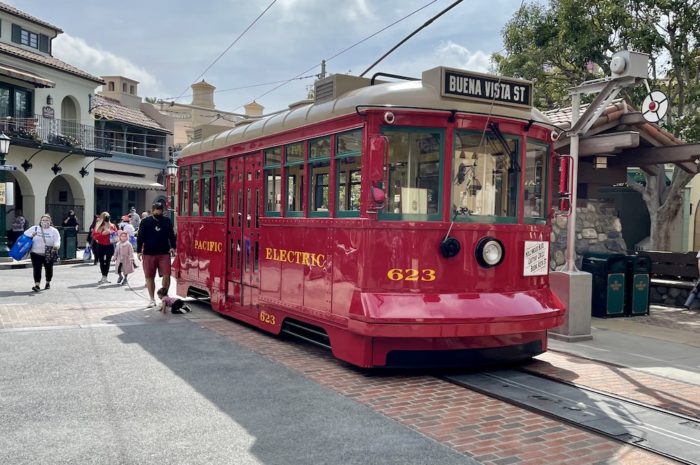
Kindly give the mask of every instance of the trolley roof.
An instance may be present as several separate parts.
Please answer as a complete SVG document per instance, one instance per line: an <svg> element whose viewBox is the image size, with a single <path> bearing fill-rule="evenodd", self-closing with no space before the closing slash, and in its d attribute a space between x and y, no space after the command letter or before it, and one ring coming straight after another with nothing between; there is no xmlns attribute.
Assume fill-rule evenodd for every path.
<svg viewBox="0 0 700 465"><path fill-rule="evenodd" d="M211 151L251 140L257 138L275 134L354 113L360 108L370 106L416 107L427 109L455 111L462 113L490 114L496 116L529 120L539 123L551 124L544 114L529 105L532 91L530 82L508 78L439 67L422 72L422 80L403 82L392 82L369 85L369 80L350 76L336 75L331 77L343 77L362 81L362 87L354 89L328 101L319 101L317 92L316 102L293 107L286 111L221 132L202 141L191 143L183 149L180 156L189 156ZM509 93L506 86L525 87L529 89L527 102L518 102L501 98ZM464 92L450 92L446 84L447 79L456 75L473 81L460 81L459 90ZM492 90L495 83L505 91L494 97L493 92L486 94L489 83ZM480 99L477 94L471 90L483 92Z"/></svg>

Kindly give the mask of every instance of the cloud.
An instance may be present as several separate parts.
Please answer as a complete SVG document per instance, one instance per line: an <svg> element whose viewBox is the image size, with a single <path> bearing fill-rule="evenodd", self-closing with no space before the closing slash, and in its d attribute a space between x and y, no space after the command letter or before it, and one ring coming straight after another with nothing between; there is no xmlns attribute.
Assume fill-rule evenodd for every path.
<svg viewBox="0 0 700 465"><path fill-rule="evenodd" d="M408 59L405 55L401 58L390 59L378 65L367 75L371 76L374 73L379 71L407 76L420 78L421 72L439 66L462 69L475 72L488 73L491 67L490 54L479 50L472 52L465 47L451 41L441 42L436 46L421 52L414 51ZM363 65L352 71L363 69L367 66Z"/></svg>
<svg viewBox="0 0 700 465"><path fill-rule="evenodd" d="M117 75L124 76L139 82L139 96L163 95L162 86L159 80L145 69L133 63L127 59L88 44L81 38L64 33L58 36L53 43L53 55L63 61L97 76L110 75Z"/></svg>

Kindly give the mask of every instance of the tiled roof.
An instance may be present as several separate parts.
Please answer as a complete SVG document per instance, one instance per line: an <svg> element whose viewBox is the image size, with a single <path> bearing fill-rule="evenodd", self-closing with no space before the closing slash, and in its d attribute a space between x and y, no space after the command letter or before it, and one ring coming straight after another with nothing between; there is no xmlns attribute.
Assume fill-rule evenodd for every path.
<svg viewBox="0 0 700 465"><path fill-rule="evenodd" d="M4 54L9 55L52 68L90 80L100 84L104 84L104 82L100 77L94 76L88 73L51 56L44 55L23 49L7 43L0 42L0 55Z"/></svg>
<svg viewBox="0 0 700 465"><path fill-rule="evenodd" d="M606 108L592 125L591 129L619 120L623 115L633 113L639 113L632 106L622 99L616 99ZM643 122L632 125L637 129L645 133L656 140L663 146L682 144L684 142L655 123ZM572 106L543 112L551 122L562 129L566 130L571 127L572 115ZM585 104L581 105L580 116L585 112L589 105Z"/></svg>
<svg viewBox="0 0 700 465"><path fill-rule="evenodd" d="M63 33L64 31L57 27L49 23L39 19L24 12L10 5L0 2L0 11L2 11L26 20L55 30L58 33Z"/></svg>
<svg viewBox="0 0 700 465"><path fill-rule="evenodd" d="M138 109L133 109L122 105L116 100L102 96L98 94L94 98L93 102L95 119L104 119L110 121L117 121L145 128L158 130L159 132L172 133L157 122Z"/></svg>

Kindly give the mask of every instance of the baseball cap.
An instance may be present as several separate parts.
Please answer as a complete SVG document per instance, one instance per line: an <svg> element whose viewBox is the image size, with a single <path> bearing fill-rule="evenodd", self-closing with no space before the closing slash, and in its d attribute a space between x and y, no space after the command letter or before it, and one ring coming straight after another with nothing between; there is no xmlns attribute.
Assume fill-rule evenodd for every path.
<svg viewBox="0 0 700 465"><path fill-rule="evenodd" d="M158 209L163 210L164 208L164 206L162 202L154 202L152 205L152 209Z"/></svg>

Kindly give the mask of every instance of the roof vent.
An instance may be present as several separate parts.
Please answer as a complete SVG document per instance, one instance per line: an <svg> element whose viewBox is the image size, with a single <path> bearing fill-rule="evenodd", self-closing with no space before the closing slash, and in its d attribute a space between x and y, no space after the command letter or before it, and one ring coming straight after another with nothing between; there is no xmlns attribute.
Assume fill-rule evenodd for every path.
<svg viewBox="0 0 700 465"><path fill-rule="evenodd" d="M294 102L288 105L289 110L292 110L301 107L309 105L314 103L314 99L305 99L295 102Z"/></svg>
<svg viewBox="0 0 700 465"><path fill-rule="evenodd" d="M370 86L370 79L355 76L338 74L334 74L330 76L316 81L314 87L315 103L321 103L336 99L349 92L358 89Z"/></svg>
<svg viewBox="0 0 700 465"><path fill-rule="evenodd" d="M193 132L193 142L200 141L202 138L202 128L195 128Z"/></svg>

